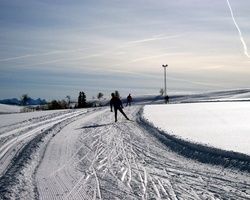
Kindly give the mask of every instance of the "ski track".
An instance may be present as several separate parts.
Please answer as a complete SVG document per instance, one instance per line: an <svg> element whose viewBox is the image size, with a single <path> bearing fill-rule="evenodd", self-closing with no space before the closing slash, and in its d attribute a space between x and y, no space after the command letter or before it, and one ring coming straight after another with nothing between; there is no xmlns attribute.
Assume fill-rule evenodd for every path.
<svg viewBox="0 0 250 200"><path fill-rule="evenodd" d="M33 118L10 125L4 126L5 131L0 134L1 138L0 143L0 199L14 199L19 198L21 199L28 195L28 199L33 199L34 195L29 197L28 191L35 192L35 186L32 181L34 174L33 175L28 172L31 170L35 171L36 166L39 162L38 155L33 155L34 161L31 156L32 148L35 150L39 142L48 139L48 138L41 139L45 136L49 134L52 138L60 129L62 127L81 116L81 115L85 115L90 111L86 109L82 110L73 110L63 111L39 117ZM19 195L17 190L23 191L21 192L23 193ZM26 166L26 172L24 167L29 161L29 165ZM30 184L34 185L31 190ZM18 189L17 181L20 184ZM27 187L27 190L26 190L21 187ZM30 178L32 180L27 180ZM29 123L32 122L32 125Z"/></svg>
<svg viewBox="0 0 250 200"><path fill-rule="evenodd" d="M250 199L250 177L249 173L217 165L205 164L184 157L174 152L136 122L126 121L118 112L118 122L114 123L114 117L107 107L88 112L86 109L67 113L57 114L20 122L10 126L0 127L0 137L1 141L0 152L0 173L3 177L12 160L18 152L34 138L46 130L69 119L73 119L47 141L47 145L38 149L40 151L39 164L33 175L33 185L37 190L37 199L47 200L54 199L122 199L166 199L171 200L192 199L196 200L201 199ZM124 109L130 118L136 121L137 114L141 106L132 106ZM4 188L5 190L12 191L11 188ZM16 182L17 188L20 183Z"/></svg>
<svg viewBox="0 0 250 200"><path fill-rule="evenodd" d="M23 127L18 128L5 133L0 135L0 139L1 138L5 139L3 144L1 144L0 151L0 175L3 173L6 168L10 163L12 159L16 154L12 152L14 152L18 153L30 140L38 135L54 126L54 125L62 122L68 119L73 118L77 116L86 112L87 111L76 111L76 112L64 114L63 115L52 118L50 120L46 120L39 122L33 124L35 125L23 125ZM11 136L13 137L8 137Z"/></svg>

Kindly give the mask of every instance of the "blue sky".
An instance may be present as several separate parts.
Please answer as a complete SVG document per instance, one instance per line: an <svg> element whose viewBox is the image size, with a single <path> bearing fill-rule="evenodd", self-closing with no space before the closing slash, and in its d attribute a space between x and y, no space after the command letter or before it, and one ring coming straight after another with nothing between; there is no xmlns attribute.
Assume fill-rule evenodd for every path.
<svg viewBox="0 0 250 200"><path fill-rule="evenodd" d="M40 97L48 99L60 99L68 95L76 98L80 90L86 91L88 99L102 91L108 98L111 91L118 90L125 96L129 93L136 95L143 94L158 94L159 89L163 87L163 73L162 64L168 64L167 75L167 85L169 93L231 89L250 87L250 59L246 54L241 38L233 20L226 0L178 0L174 1L166 0L108 0L71 0L24 0L0 0L0 99L12 97L19 97L26 92L33 97ZM237 24L240 29L246 49L250 44L250 1L244 0L229 0Z"/></svg>

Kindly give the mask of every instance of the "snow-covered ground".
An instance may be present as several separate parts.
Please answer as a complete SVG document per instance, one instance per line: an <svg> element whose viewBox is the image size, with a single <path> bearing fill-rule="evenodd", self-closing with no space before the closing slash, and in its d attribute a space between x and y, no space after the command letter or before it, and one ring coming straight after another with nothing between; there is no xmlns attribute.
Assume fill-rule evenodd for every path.
<svg viewBox="0 0 250 200"><path fill-rule="evenodd" d="M178 138L188 141L205 145L225 150L237 152L250 155L250 115L250 102L212 102L210 103L192 103L160 105L147 105L144 109L144 117L155 126L169 134L173 135Z"/></svg>
<svg viewBox="0 0 250 200"><path fill-rule="evenodd" d="M109 107L55 111L2 115L5 119L0 121L0 199L83 199L169 199L174 200L185 199L250 199L250 176L249 171L243 170L246 165L250 170L250 162L233 160L221 157L216 157L216 165L200 162L185 156L187 151L195 156L200 153L196 151L190 151L184 144L180 145L173 140L163 137L159 131L142 120L141 113L142 105L134 105L123 109L132 121L127 121L118 112L118 122L114 123L114 113L111 113ZM177 144L182 150L183 154L175 150ZM233 167L235 162L243 166L238 168ZM201 97L197 96L192 96L193 100ZM222 165L221 160L225 161L227 165ZM146 99L147 103L155 100ZM207 154L209 159L213 155ZM143 104L142 98L139 104Z"/></svg>
<svg viewBox="0 0 250 200"><path fill-rule="evenodd" d="M22 108L21 106L17 106L11 105L0 104L0 114L3 113L19 113Z"/></svg>
<svg viewBox="0 0 250 200"><path fill-rule="evenodd" d="M51 117L51 115L59 115L63 113L69 112L69 110L53 110L49 111L39 111L23 113L11 113L11 115L9 114L2 114L0 115L1 119L0 127L7 126L8 126L12 124L16 124L20 122L22 122L26 120L30 121L30 123L34 123L33 122L36 118L39 119L42 117Z"/></svg>
<svg viewBox="0 0 250 200"><path fill-rule="evenodd" d="M181 103L200 102L223 102L228 101L226 102L239 101L250 101L250 89L240 89L236 90L218 91L213 92L195 93L187 95L186 94L180 95L171 95L170 98L170 103L172 102L177 103Z"/></svg>

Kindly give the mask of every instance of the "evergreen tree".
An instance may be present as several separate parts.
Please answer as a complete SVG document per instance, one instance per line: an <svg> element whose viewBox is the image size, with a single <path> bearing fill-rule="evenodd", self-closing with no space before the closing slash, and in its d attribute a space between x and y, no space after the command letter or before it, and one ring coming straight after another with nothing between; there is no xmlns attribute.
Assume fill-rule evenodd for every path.
<svg viewBox="0 0 250 200"><path fill-rule="evenodd" d="M61 107L58 101L56 100L52 100L49 105L49 108L50 110L61 109Z"/></svg>
<svg viewBox="0 0 250 200"><path fill-rule="evenodd" d="M80 91L82 92L79 92L78 103L78 108L83 108L87 106L86 100L86 96L84 92Z"/></svg>
<svg viewBox="0 0 250 200"><path fill-rule="evenodd" d="M28 95L29 94L23 94L21 98L21 105L25 106L25 104L26 106L30 98Z"/></svg>

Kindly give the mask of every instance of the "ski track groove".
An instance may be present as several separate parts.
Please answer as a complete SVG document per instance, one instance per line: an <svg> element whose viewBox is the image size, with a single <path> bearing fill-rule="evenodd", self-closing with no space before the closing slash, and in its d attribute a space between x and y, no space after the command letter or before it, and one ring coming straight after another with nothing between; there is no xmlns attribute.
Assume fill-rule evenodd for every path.
<svg viewBox="0 0 250 200"><path fill-rule="evenodd" d="M25 127L36 124L42 121L44 121L48 119L52 119L56 117L61 115L61 116L65 114L65 113L69 113L72 111L61 111L59 112L58 112L50 114L40 116L31 118L26 120L14 123L1 126L0 127L0 135L2 138L2 134L5 134L14 130L18 130L20 128ZM72 112L74 112L73 110Z"/></svg>
<svg viewBox="0 0 250 200"><path fill-rule="evenodd" d="M26 121L30 121L32 120L27 120L24 122L18 123L19 124L24 125L24 127L18 127L18 131L15 132L20 134L19 135L15 135L11 134L10 135L8 131L6 134L2 135L2 138L8 135L7 139L0 149L1 154L0 155L0 161L1 165L0 169L2 170L2 177L0 177L2 180L11 178L10 174L6 175L5 174L9 168L10 169L15 173L18 173L19 170L24 170L22 169L26 167L24 165L20 167L15 167L15 163L11 163L11 158L17 157L17 160L20 153L21 154L23 149L32 141L37 137L47 132L51 132L50 134L53 138L53 131L52 131L57 125L60 129L60 124L66 124L67 126L68 120L70 124L71 123L73 118L73 120L82 115L87 113L85 109L84 111L67 111L70 113L65 114L65 112L60 112L64 114L60 116L56 115L56 117L49 120L42 121L40 120L44 118L43 117L39 118L40 117L36 118L42 126L38 126L36 125L32 126L27 129L26 125ZM9 187L14 184L15 185L17 184L14 182L10 184L9 183ZM11 192L11 188L5 189L6 191L10 190ZM23 131L19 131L20 129L25 130L28 132ZM0 197L3 195L7 198L4 194L1 194ZM16 129L12 130L10 131L16 131L14 130ZM15 152L12 150L14 148ZM24 160L26 163L25 159Z"/></svg>
<svg viewBox="0 0 250 200"><path fill-rule="evenodd" d="M77 112L72 115L70 112L70 115L66 115L63 117L59 117L58 119L54 120L51 122L38 127L36 126L35 125L32 130L32 128L28 129L28 131L23 133L21 131L21 134L14 137L5 142L0 148L0 163L5 163L3 164L7 166L9 165L8 161L5 160L8 159L10 163L11 159L16 155L11 152L13 150L15 150L17 154L22 148L23 147L32 139L43 132L48 130L56 124L60 123L68 119L76 117L81 114L83 113L81 112ZM1 169L0 167L0 174L4 172L5 168Z"/></svg>
<svg viewBox="0 0 250 200"><path fill-rule="evenodd" d="M22 146L26 145L30 139L46 129L51 128L53 124L68 117L75 118L81 114L82 117L64 127L52 138L48 144L35 176L39 195L39 199L71 199L146 199L167 199L171 200L186 199L250 199L250 175L245 172L239 172L233 169L228 169L221 166L215 166L208 164L203 164L177 154L152 135L142 126L135 122L126 122L118 112L118 123L109 123L113 121L113 113L110 113L108 108L102 108L92 112L84 111L56 114L52 114L17 123L13 127L9 126L4 126L0 127L0 138L7 138L4 147L0 146L0 161L6 163L6 153L9 155L8 160L21 150ZM125 108L125 111L133 121L137 116L140 106ZM15 144L19 145L14 155L10 154L11 147Z"/></svg>
<svg viewBox="0 0 250 200"><path fill-rule="evenodd" d="M0 138L2 138L16 134L21 132L26 131L30 129L33 129L42 125L46 125L46 123L56 121L64 118L73 114L70 113L69 113L59 116L54 117L54 118L43 121L41 121L31 125L27 125L10 131L6 132L2 134L0 134Z"/></svg>
<svg viewBox="0 0 250 200"><path fill-rule="evenodd" d="M102 199L101 191L100 186L99 180L97 176L96 172L94 168L92 168L96 181L96 186L99 198L100 199Z"/></svg>
<svg viewBox="0 0 250 200"><path fill-rule="evenodd" d="M99 154L101 154L97 152L99 151L98 145L95 144L99 144L98 141L98 139L95 139L93 143L91 145L95 153L95 154L94 158L89 168L87 169L89 170L94 169L93 166L96 160L98 160ZM80 179L74 186L71 191L67 194L67 198L69 197L76 187L77 188L82 182L82 185L80 187L81 190L81 187L85 186L85 183L86 185L88 178L89 180L89 177L93 175L93 171L91 174L87 175L87 177L84 181L83 183L82 181L85 175L84 174L82 178L80 178ZM75 192L78 193L78 191Z"/></svg>

